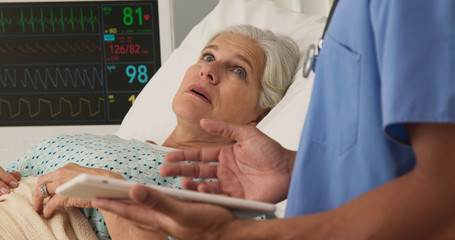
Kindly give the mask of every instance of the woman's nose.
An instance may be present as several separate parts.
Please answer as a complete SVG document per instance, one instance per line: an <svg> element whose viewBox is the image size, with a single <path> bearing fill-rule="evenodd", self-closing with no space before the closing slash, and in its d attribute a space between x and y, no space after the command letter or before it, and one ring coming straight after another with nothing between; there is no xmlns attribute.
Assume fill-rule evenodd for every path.
<svg viewBox="0 0 455 240"><path fill-rule="evenodd" d="M205 78L211 82L213 84L217 84L219 81L219 77L217 68L218 66L214 63L209 63L207 64L206 64L202 67L200 72L199 75L200 78Z"/></svg>

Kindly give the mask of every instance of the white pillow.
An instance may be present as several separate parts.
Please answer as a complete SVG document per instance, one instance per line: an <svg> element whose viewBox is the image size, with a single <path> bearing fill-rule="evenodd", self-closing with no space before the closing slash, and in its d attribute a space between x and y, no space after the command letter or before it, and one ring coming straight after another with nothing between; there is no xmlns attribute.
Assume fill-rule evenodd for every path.
<svg viewBox="0 0 455 240"><path fill-rule="evenodd" d="M316 43L321 36L325 23L325 17L305 15L279 6L271 0L221 0L214 10L210 13L198 24L189 33L178 48L173 51L169 58L144 88L127 114L122 123L117 134L120 138L144 140L152 140L161 145L170 134L176 125L176 120L171 108L172 99L178 88L187 68L196 61L202 49L210 37L218 30L226 26L240 24L250 24L263 29L269 29L276 33L288 35L294 39L299 46L302 59L309 44ZM300 70L295 77L295 81L290 87L282 101L258 124L258 128L279 142L285 147L295 150L297 149L303 124L309 101L312 86L313 76L305 80L302 76L302 60L300 64Z"/></svg>

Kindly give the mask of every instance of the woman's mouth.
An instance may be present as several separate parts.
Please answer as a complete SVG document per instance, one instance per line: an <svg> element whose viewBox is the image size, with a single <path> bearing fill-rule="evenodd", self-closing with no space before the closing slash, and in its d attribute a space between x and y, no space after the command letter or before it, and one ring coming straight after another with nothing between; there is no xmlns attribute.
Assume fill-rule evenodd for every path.
<svg viewBox="0 0 455 240"><path fill-rule="evenodd" d="M199 86L195 85L191 85L188 89L187 92L188 92L198 97L204 101L210 104L212 103L211 100L211 98L207 91L203 88Z"/></svg>

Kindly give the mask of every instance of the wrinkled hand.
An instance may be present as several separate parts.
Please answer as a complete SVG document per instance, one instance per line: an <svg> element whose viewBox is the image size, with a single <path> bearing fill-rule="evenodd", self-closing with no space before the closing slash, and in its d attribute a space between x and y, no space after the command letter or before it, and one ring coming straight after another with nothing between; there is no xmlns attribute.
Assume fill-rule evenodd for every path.
<svg viewBox="0 0 455 240"><path fill-rule="evenodd" d="M191 161L200 162L197 164L166 164L159 170L163 176L183 176L182 185L188 189L211 193L222 194L246 199L276 203L286 198L292 172L295 152L285 149L278 143L264 134L255 127L244 125L237 125L207 120L201 120L201 126L208 132L236 140L236 144L217 147L185 150L166 154L165 159L168 163L173 163L183 161ZM193 181L189 178L218 178L217 182L207 182ZM218 162L218 164L206 164L209 162Z"/></svg>
<svg viewBox="0 0 455 240"><path fill-rule="evenodd" d="M21 176L20 172L6 172L1 166L0 169L0 195L2 195L10 193L10 189L12 189L18 187Z"/></svg>
<svg viewBox="0 0 455 240"><path fill-rule="evenodd" d="M115 173L102 169L91 168L83 167L73 163L69 163L53 172L44 175L39 178L34 192L33 203L34 209L38 212L42 211L44 218L50 218L56 209L61 206L70 207L91 208L91 202L83 199L73 198L57 195L55 193L56 188L82 173L85 173L95 175L100 175L110 177L123 179L124 178ZM45 206L44 206L43 202L47 197L42 195L39 189L39 185L46 184L48 192L50 196Z"/></svg>
<svg viewBox="0 0 455 240"><path fill-rule="evenodd" d="M92 201L92 205L97 208L116 214L121 217L128 219L141 229L156 233L170 235L177 239L192 239L196 240L213 239L217 239L229 232L228 227L234 222L242 221L235 218L232 212L222 207L208 204L185 202L177 200L145 186L137 185L131 188L129 193L133 203L125 203L127 202L99 198Z"/></svg>

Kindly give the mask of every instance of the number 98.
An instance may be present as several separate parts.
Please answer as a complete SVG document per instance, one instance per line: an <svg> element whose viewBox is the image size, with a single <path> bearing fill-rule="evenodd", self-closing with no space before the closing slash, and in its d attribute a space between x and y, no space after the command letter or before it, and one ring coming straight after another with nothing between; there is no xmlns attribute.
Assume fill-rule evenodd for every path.
<svg viewBox="0 0 455 240"><path fill-rule="evenodd" d="M140 65L136 68L134 65L128 65L125 70L126 75L130 78L129 81L130 84L132 84L137 75L137 78L139 82L144 84L147 82L149 78L147 74L147 67L144 65Z"/></svg>

